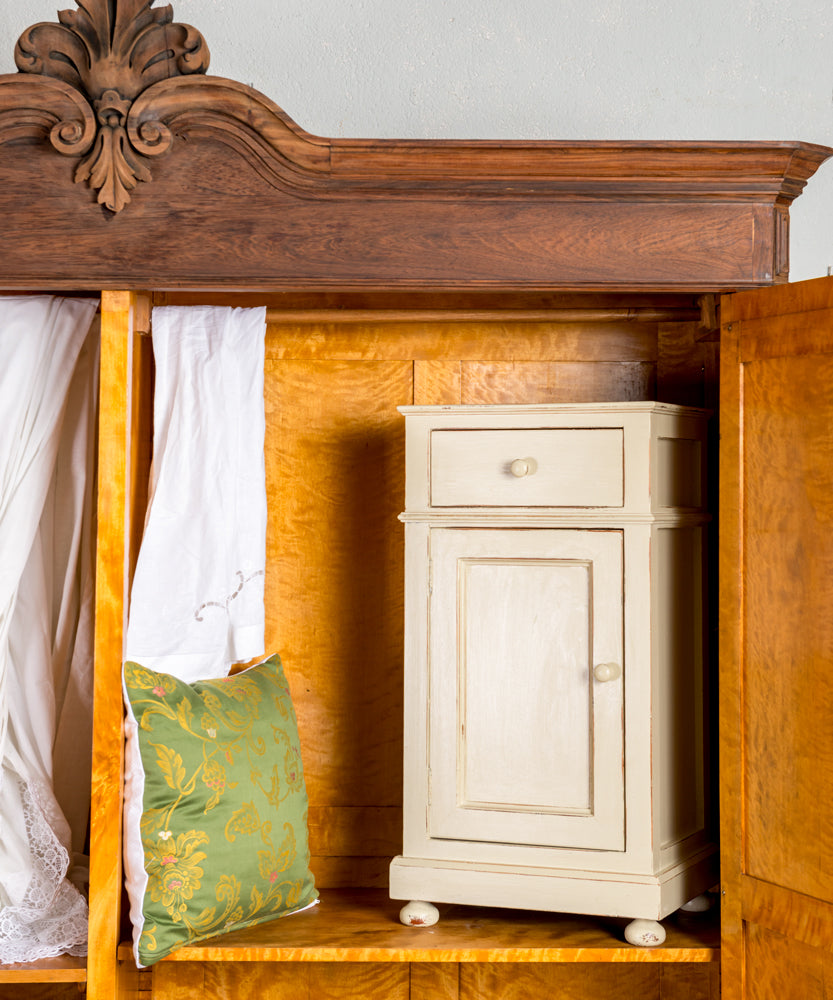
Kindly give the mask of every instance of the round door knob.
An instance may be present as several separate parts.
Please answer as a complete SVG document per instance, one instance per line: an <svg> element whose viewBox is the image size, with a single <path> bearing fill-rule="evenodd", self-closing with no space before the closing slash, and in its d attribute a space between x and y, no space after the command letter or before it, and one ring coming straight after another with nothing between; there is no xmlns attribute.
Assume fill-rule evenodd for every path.
<svg viewBox="0 0 833 1000"><path fill-rule="evenodd" d="M600 663L595 666L593 671L595 679L600 682L607 682L615 680L621 676L621 666L616 663Z"/></svg>
<svg viewBox="0 0 833 1000"><path fill-rule="evenodd" d="M511 474L517 478L522 478L533 475L537 471L538 465L536 460L531 457L515 459L510 466Z"/></svg>

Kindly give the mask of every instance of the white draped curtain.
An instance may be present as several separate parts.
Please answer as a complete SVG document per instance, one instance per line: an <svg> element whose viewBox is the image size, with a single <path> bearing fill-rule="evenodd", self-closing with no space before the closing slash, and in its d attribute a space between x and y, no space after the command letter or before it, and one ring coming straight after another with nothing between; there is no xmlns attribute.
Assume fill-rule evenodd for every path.
<svg viewBox="0 0 833 1000"><path fill-rule="evenodd" d="M181 307L155 307L152 318L155 370L153 463L148 513L132 586L125 658L189 682L227 675L233 663L251 660L264 652L264 588L266 509L264 458L264 360L265 308Z"/></svg>
<svg viewBox="0 0 833 1000"><path fill-rule="evenodd" d="M97 302L44 296L0 297L0 963L26 962L63 953L86 953L87 909L84 897L70 879L80 868L89 807L92 680L94 407L98 361L98 337L91 328Z"/></svg>

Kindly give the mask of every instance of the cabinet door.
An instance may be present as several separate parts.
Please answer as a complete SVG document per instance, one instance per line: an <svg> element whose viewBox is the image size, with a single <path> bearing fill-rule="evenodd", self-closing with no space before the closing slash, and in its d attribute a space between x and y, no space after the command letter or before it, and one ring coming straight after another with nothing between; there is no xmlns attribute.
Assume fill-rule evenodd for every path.
<svg viewBox="0 0 833 1000"><path fill-rule="evenodd" d="M729 296L723 303L721 434L721 790L723 913L723 997L816 1000L833 996L833 278Z"/></svg>
<svg viewBox="0 0 833 1000"><path fill-rule="evenodd" d="M543 529L435 528L430 533L431 570L429 680L430 837L466 841L616 850L624 850L622 532L614 531Z"/></svg>

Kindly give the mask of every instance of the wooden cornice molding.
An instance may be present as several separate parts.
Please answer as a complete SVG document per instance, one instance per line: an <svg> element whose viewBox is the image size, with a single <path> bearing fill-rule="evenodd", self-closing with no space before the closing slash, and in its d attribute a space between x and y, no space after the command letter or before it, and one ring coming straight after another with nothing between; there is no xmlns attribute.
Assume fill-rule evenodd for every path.
<svg viewBox="0 0 833 1000"><path fill-rule="evenodd" d="M209 50L197 29L174 22L170 6L154 7L153 0L77 0L77 10L59 12L57 24L37 24L23 33L15 52L19 73L0 76L0 212L6 252L0 264L0 288L78 287L80 274L90 288L252 288L278 290L524 290L531 295L556 289L715 292L787 280L790 203L833 150L799 142L389 140L324 138L308 134L268 98L242 83L207 75Z"/></svg>
<svg viewBox="0 0 833 1000"><path fill-rule="evenodd" d="M272 187L300 197L387 199L420 196L435 199L483 196L508 201L542 197L599 201L703 199L767 200L788 205L803 189L807 180L830 153L825 147L795 142L746 142L540 141L331 139L310 135L267 97L239 82L210 76L170 78L148 89L133 103L128 120L128 132L133 148L149 158L169 151L173 136L220 140L245 159Z"/></svg>
<svg viewBox="0 0 833 1000"><path fill-rule="evenodd" d="M497 197L508 201L538 197L592 200L768 199L786 206L802 189L807 180L830 151L802 143L665 142L529 142L325 139L307 134L271 101L243 83L207 76L209 49L196 28L174 22L171 5L155 8L152 0L78 0L78 10L58 12L59 24L38 23L23 33L15 49L15 61L28 86L15 77L0 77L0 144L27 134L47 134L58 153L79 158L73 177L97 191L97 201L114 213L122 211L139 181L150 181L152 160L171 151L175 137L209 137L233 148L270 186L300 197L344 198L455 197Z"/></svg>
<svg viewBox="0 0 833 1000"><path fill-rule="evenodd" d="M171 6L153 9L153 0L78 0L78 9L58 12L59 24L39 23L25 31L15 47L15 62L21 74L36 74L40 88L32 80L31 101L37 110L41 94L51 105L55 87L42 78L66 84L65 96L75 101L76 107L55 122L48 134L58 153L82 157L74 180L87 182L98 194L98 202L117 213L130 201L129 192L141 181L150 180L150 172L127 135L134 100L161 81L183 74L206 73L210 53L200 33L188 25L174 23ZM135 132L154 144L166 130L161 123L143 122ZM0 117L7 111L7 100L0 101ZM4 87L3 98L11 97Z"/></svg>
<svg viewBox="0 0 833 1000"><path fill-rule="evenodd" d="M314 187L327 177L331 168L331 141L311 136L294 123L277 105L254 89L234 81L218 77L173 77L148 89L135 101L128 119L128 131L132 144L146 156L158 155L169 150L174 133L181 138L208 137L221 141L249 161L255 170L274 186L289 191Z"/></svg>

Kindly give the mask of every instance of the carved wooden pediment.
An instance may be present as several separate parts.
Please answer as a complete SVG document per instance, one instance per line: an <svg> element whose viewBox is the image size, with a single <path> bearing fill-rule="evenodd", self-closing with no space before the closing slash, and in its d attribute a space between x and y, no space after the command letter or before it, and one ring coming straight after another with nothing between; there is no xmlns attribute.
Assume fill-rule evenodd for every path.
<svg viewBox="0 0 833 1000"><path fill-rule="evenodd" d="M82 157L75 174L76 181L85 181L98 192L98 201L117 213L130 201L130 190L152 177L142 155L170 143L170 134L162 122L137 121L134 111L136 100L162 81L181 75L207 72L209 51L200 33L188 25L174 23L171 5L154 9L151 0L78 0L78 9L58 12L59 24L39 23L27 29L16 44L15 60L20 72L63 82L66 88L58 88L63 100L75 105L59 116L49 133L52 143L59 152ZM43 91L50 99L59 97L44 86Z"/></svg>

